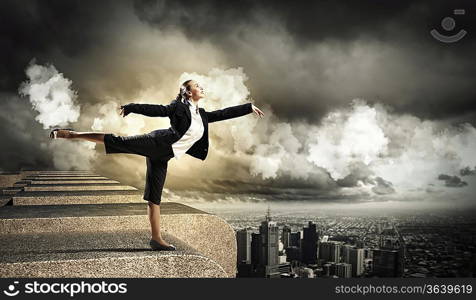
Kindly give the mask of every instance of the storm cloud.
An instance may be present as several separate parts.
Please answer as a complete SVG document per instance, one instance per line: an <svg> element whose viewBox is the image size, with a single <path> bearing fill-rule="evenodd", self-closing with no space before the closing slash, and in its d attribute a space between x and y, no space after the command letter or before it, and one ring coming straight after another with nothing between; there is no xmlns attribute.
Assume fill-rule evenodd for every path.
<svg viewBox="0 0 476 300"><path fill-rule="evenodd" d="M462 187L467 186L467 182L461 180L461 178L457 176L452 176L445 174L440 174L438 177L439 180L443 180L445 181L445 185L449 187Z"/></svg>
<svg viewBox="0 0 476 300"><path fill-rule="evenodd" d="M200 1L143 1L27 1L3 1L0 5L1 32L0 53L3 61L0 65L0 109L11 113L2 115L2 137L0 169L7 170L50 168L88 168L141 188L144 184L145 168L144 158L131 155L103 156L103 146L83 144L81 154L75 153L79 146L71 141L49 141L40 116L26 93L20 98L21 83L29 80L26 72L32 59L40 66L51 66L69 82L79 111L79 117L66 120L71 127L85 131L94 130L127 135L142 133L169 126L168 120L138 116L118 117L117 107L128 102L139 102L167 104L175 97L179 85L184 79L195 78L205 87L207 95L203 107L210 110L251 101L265 112L266 117L259 120L252 115L210 126L210 154L205 163L188 157L180 161L171 161L166 186L167 197L173 198L176 191L199 197L226 194L250 201L254 199L324 201L376 201L383 198L405 200L407 193L419 193L423 199L429 194L444 201L456 196L454 190L470 195L474 185L469 179L461 189L451 189L446 180L437 180L439 174L471 175L476 164L472 154L476 141L475 41L471 34L476 31L473 13L476 7L471 1L401 1L389 3L370 1L296 1ZM447 45L434 40L428 32L433 28L441 29L441 18L451 15L454 8L465 8L468 14L456 17L456 31L464 27L470 34L458 43Z"/></svg>
<svg viewBox="0 0 476 300"><path fill-rule="evenodd" d="M472 170L470 167L466 167L460 170L460 175L463 176L469 176L476 175L476 168L475 166Z"/></svg>

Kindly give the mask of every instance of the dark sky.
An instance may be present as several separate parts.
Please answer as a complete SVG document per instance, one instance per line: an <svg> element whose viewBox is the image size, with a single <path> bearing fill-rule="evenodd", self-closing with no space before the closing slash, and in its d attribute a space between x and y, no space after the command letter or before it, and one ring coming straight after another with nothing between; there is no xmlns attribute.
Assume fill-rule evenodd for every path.
<svg viewBox="0 0 476 300"><path fill-rule="evenodd" d="M0 87L2 91L16 91L19 82L23 80L25 65L33 58L53 60L55 51L72 58L78 57L96 47L102 47L107 51L106 39L121 39L121 33L114 30L114 22L121 22L118 10L129 9L145 24L164 30L176 29L185 33L188 38L198 43L210 43L224 51L231 64L243 66L251 77L257 79L249 84L258 99L274 98L276 103L273 107L279 115L291 119L295 116L316 120L336 102L348 101L340 98L351 94L375 99L392 104L400 111L428 118L439 118L452 117L475 112L475 91L472 84L475 80L476 59L474 55L475 44L470 32L476 29L475 19L472 15L476 6L473 1L254 1L138 1L130 2L108 1L2 1L0 16L2 22L0 48L2 60L0 76ZM382 61L375 74L365 74L366 79L361 78L359 85L348 91L331 95L327 89L320 91L318 87L330 84L319 69L322 65L314 61L298 66L286 66L288 70L304 68L307 76L301 80L303 86L293 87L297 82L276 70L272 77L256 68L256 62L253 58L240 55L241 43L250 42L241 34L267 23L276 23L289 33L293 43L303 52L319 43L328 42L340 44L344 50L349 43L361 42L378 43L395 51L400 63L409 65L397 68L389 57ZM438 27L441 20L459 6L467 10L466 15L457 17L455 32L463 28L469 32L468 37L457 43L449 45L436 42L427 32L434 27ZM386 77L383 85L376 85L376 80L383 72ZM289 114L290 98L294 98L293 107L298 113ZM272 68L274 63L283 63L277 58L269 60L267 67ZM256 48L256 55L267 55ZM310 98L318 100L319 104L311 103ZM338 85L347 82L331 82ZM252 48L260 45L248 44Z"/></svg>
<svg viewBox="0 0 476 300"><path fill-rule="evenodd" d="M302 124L319 127L328 113L346 108L354 98L364 99L368 105L382 104L395 120L407 115L422 121L435 122L435 127L468 123L476 127L476 59L474 54L476 49L476 5L473 1L166 1L1 1L0 6L0 58L0 110L16 113L2 114L0 128L3 139L1 169L44 168L53 166L54 156L44 145L44 130L35 120L35 112L26 98L18 95L19 85L26 80L25 70L33 58L39 64L52 64L71 81L83 111L80 125L89 126L94 116L87 114L111 99L123 102L136 99L151 89L164 98L157 103L167 103L176 93L175 82L183 72L206 74L213 68L229 69L241 67L248 78L246 84L256 105L271 110L275 119L290 125L297 144L305 145L296 152L302 153L310 149ZM260 183L260 192L283 195L281 189L317 187L310 197L316 197L322 190L333 191L346 179L346 185L354 186L359 179L374 186L374 193L388 191L388 183L381 175L368 180L368 173L359 167L337 179L328 177L331 169L324 166L310 171L303 178L282 170L282 163L277 175ZM182 185L171 179L171 187L194 188L212 191L225 190L241 179L244 183L237 193L247 193L257 188L246 179L247 164L243 162L244 177L215 180L213 184ZM457 26L448 35L464 29L469 33L462 40L452 44L439 43L428 33L433 27L444 33L439 22L445 17L454 17ZM464 8L466 15L453 16L453 9ZM388 146L398 152L397 139L393 139ZM448 168L435 171L435 178L441 173L449 173ZM266 128L280 128L277 120ZM26 131L18 135L14 128ZM103 162L103 170L112 163ZM267 192L261 185L271 187ZM301 190L302 199L308 197ZM214 138L221 141L219 133ZM177 171L172 177L182 175ZM210 166L219 165L211 161Z"/></svg>

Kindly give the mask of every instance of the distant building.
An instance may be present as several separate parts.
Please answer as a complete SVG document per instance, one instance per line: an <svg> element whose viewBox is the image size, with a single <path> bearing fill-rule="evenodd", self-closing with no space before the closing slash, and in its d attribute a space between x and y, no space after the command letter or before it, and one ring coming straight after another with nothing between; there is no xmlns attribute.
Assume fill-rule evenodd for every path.
<svg viewBox="0 0 476 300"><path fill-rule="evenodd" d="M351 278L352 276L352 265L347 263L338 263L336 264L335 265L335 275L336 275L341 278Z"/></svg>
<svg viewBox="0 0 476 300"><path fill-rule="evenodd" d="M314 272L312 269L305 267L300 267L295 269L295 273L301 278L313 278L315 277Z"/></svg>
<svg viewBox="0 0 476 300"><path fill-rule="evenodd" d="M302 261L307 264L317 264L317 253L318 241L317 226L310 220L307 227L303 228L302 251Z"/></svg>
<svg viewBox="0 0 476 300"><path fill-rule="evenodd" d="M288 246L294 246L300 248L301 246L301 234L300 232L290 233L290 245Z"/></svg>
<svg viewBox="0 0 476 300"><path fill-rule="evenodd" d="M367 258L365 259L364 260L364 272L368 274L372 274L373 272L373 259Z"/></svg>
<svg viewBox="0 0 476 300"><path fill-rule="evenodd" d="M264 261L262 248L263 246L261 236L259 233L252 233L251 236L251 261L252 265L259 265L260 263Z"/></svg>
<svg viewBox="0 0 476 300"><path fill-rule="evenodd" d="M342 245L342 254L341 252L342 258L342 262L350 263L350 249L354 248L353 247L352 245Z"/></svg>
<svg viewBox="0 0 476 300"><path fill-rule="evenodd" d="M287 248L291 246L290 244L291 242L291 227L287 226L289 225L284 225L282 231L281 240L283 244L283 248Z"/></svg>
<svg viewBox="0 0 476 300"><path fill-rule="evenodd" d="M380 277L403 277L404 270L403 269L403 261L402 263L403 256L399 250L373 249L373 275Z"/></svg>
<svg viewBox="0 0 476 300"><path fill-rule="evenodd" d="M279 229L275 221L271 221L269 210L265 221L261 222L259 229L259 233L251 233L251 253L252 277L262 277L279 278L281 273L291 273L290 263L286 262L280 262L279 253Z"/></svg>
<svg viewBox="0 0 476 300"><path fill-rule="evenodd" d="M286 263L280 263L277 268L278 272L281 274L290 274L291 272L291 265L289 263L285 262Z"/></svg>
<svg viewBox="0 0 476 300"><path fill-rule="evenodd" d="M364 258L366 259L370 259L374 258L372 256L372 249L368 248L364 248Z"/></svg>
<svg viewBox="0 0 476 300"><path fill-rule="evenodd" d="M260 264L265 265L271 266L279 264L278 258L279 254L279 229L276 222L271 220L269 213L268 214L265 221L262 221L259 230L262 245L261 250L262 252Z"/></svg>
<svg viewBox="0 0 476 300"><path fill-rule="evenodd" d="M390 224L388 228L383 229L379 237L379 248L380 252L373 250L373 261L374 273L380 273L376 276L385 277L403 277L405 266L406 247L403 238L394 224ZM381 254L376 259L375 253ZM389 252L381 252L386 250ZM398 264L394 266L393 264Z"/></svg>
<svg viewBox="0 0 476 300"><path fill-rule="evenodd" d="M301 255L301 249L295 246L291 246L291 247L286 248L286 258L288 262L296 261L300 261L302 260Z"/></svg>
<svg viewBox="0 0 476 300"><path fill-rule="evenodd" d="M282 264L287 262L287 256L285 255L280 255L278 258L278 264Z"/></svg>
<svg viewBox="0 0 476 300"><path fill-rule="evenodd" d="M328 262L334 262L336 263L340 262L342 243L334 241L329 241L327 242L321 242L319 246L319 258L324 260Z"/></svg>
<svg viewBox="0 0 476 300"><path fill-rule="evenodd" d="M357 277L363 274L365 269L364 268L364 249L358 248L351 248L349 251L349 261L346 262L352 264L352 275L353 277Z"/></svg>
<svg viewBox="0 0 476 300"><path fill-rule="evenodd" d="M335 275L335 263L334 263L330 262L332 263L327 263L323 265L323 276L327 277L331 277L331 276Z"/></svg>
<svg viewBox="0 0 476 300"><path fill-rule="evenodd" d="M237 246L237 263L240 264L251 264L251 237L252 231L249 229L243 229L236 232Z"/></svg>

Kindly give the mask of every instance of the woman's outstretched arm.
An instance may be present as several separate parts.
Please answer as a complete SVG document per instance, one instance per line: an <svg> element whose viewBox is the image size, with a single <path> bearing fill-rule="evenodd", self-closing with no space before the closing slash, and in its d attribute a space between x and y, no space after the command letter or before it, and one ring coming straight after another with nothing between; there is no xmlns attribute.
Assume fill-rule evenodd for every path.
<svg viewBox="0 0 476 300"><path fill-rule="evenodd" d="M152 117L170 117L174 113L176 105L176 101L174 99L169 105L151 104L141 104L131 103L121 106L120 107L120 114L125 117L130 113L134 113Z"/></svg>
<svg viewBox="0 0 476 300"><path fill-rule="evenodd" d="M250 103L246 103L246 104L234 106L223 109L210 112L206 112L208 120L208 123L216 122L238 117L243 116L252 112L254 112L261 117L265 114L257 107Z"/></svg>

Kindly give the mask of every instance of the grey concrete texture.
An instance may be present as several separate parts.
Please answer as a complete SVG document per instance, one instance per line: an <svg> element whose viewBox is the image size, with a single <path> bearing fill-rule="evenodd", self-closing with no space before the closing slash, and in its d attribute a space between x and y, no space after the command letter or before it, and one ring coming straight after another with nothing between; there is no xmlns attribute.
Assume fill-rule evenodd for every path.
<svg viewBox="0 0 476 300"><path fill-rule="evenodd" d="M48 218L92 217L114 216L123 217L141 215L147 216L147 203L145 200L142 204L132 203L106 204L76 205L69 205L65 206L59 205L45 205L21 207L17 206L6 207L0 210L0 221L10 220L14 221L23 219ZM171 202L161 204L161 215L190 214L206 214L206 212L182 204ZM0 228L0 233L7 233L1 227ZM81 229L78 228L73 232Z"/></svg>
<svg viewBox="0 0 476 300"><path fill-rule="evenodd" d="M102 176L102 175L90 172L52 172L48 173L41 173L31 174L27 176L36 176L40 177L49 176Z"/></svg>
<svg viewBox="0 0 476 300"><path fill-rule="evenodd" d="M0 186L2 187L6 187L13 186L14 183L21 180L21 179L23 175L19 173L17 174L0 174Z"/></svg>
<svg viewBox="0 0 476 300"><path fill-rule="evenodd" d="M181 240L167 233L162 234L165 239L177 247L177 251L152 251L148 244L150 237L150 230L129 230L105 231L22 234L0 235L3 242L0 246L0 277L88 277L92 278L105 277L154 277L171 278L210 277L214 278L227 277L227 274L220 265Z"/></svg>
<svg viewBox="0 0 476 300"><path fill-rule="evenodd" d="M101 176L91 176L77 175L79 176L73 175L59 175L55 176L26 176L21 178L24 180L69 180L73 179L78 180L108 180L109 178Z"/></svg>
<svg viewBox="0 0 476 300"><path fill-rule="evenodd" d="M118 181L105 179L101 180L91 180L87 179L83 180L70 179L66 180L32 180L28 182L22 183L17 183L20 184L28 184L32 185L43 184L92 184L90 183L99 184L119 184L119 182Z"/></svg>
<svg viewBox="0 0 476 300"><path fill-rule="evenodd" d="M147 203L143 198L143 193L135 190L113 191L86 191L39 191L27 192L23 191L12 196L13 201L13 205L59 205L82 204L96 204L119 203Z"/></svg>
<svg viewBox="0 0 476 300"><path fill-rule="evenodd" d="M121 190L118 182L87 171L47 171L28 171L15 174L3 174L3 181L16 186L6 190L15 194L2 196L4 200L0 204L0 255L0 277L236 277L236 241L234 231L228 223L217 216L177 203L163 201L161 205L161 230L166 240L179 246L178 251L158 253L148 250L148 240L150 233L150 226L147 214L147 201L142 199L142 192L131 187ZM13 206L2 206L2 203L13 203Z"/></svg>
<svg viewBox="0 0 476 300"><path fill-rule="evenodd" d="M61 173L69 173L76 174L81 173L79 174L88 173L93 173L93 171L89 170L48 170L50 171L43 170L39 170L41 171L36 171L36 174L44 174Z"/></svg>
<svg viewBox="0 0 476 300"><path fill-rule="evenodd" d="M134 190L138 190L134 187L117 184L44 184L42 185L32 185L24 187L24 191L84 191L115 191Z"/></svg>
<svg viewBox="0 0 476 300"><path fill-rule="evenodd" d="M161 216L161 230L168 232L181 239L187 241L188 244L197 249L206 256L211 258L221 265L230 277L236 277L236 267L237 247L235 233L232 227L224 220L216 215L206 214L180 215L180 217L165 214Z"/></svg>
<svg viewBox="0 0 476 300"><path fill-rule="evenodd" d="M98 175L90 171L40 171L33 174L34 175L40 175L38 176L47 175L55 175L59 174L72 175Z"/></svg>
<svg viewBox="0 0 476 300"><path fill-rule="evenodd" d="M18 187L7 187L2 189L2 194L5 195L12 195L17 194L17 193L22 191L22 188Z"/></svg>
<svg viewBox="0 0 476 300"><path fill-rule="evenodd" d="M151 230L147 214L147 205L145 201L144 204L115 204L91 205L45 206L17 207L11 206L0 209L0 233L7 234L25 234L53 232L80 232L103 231L132 230L136 229ZM201 253L221 265L230 278L236 275L236 241L234 231L228 223L217 216L209 214L182 204L169 202L161 204L161 231L172 235L184 241Z"/></svg>
<svg viewBox="0 0 476 300"><path fill-rule="evenodd" d="M14 197L12 204L16 206L39 205L57 205L86 204L103 204L126 203L143 203L146 201L142 199L142 195L103 195L99 196L77 196L55 197L37 197L33 198L25 197Z"/></svg>
<svg viewBox="0 0 476 300"><path fill-rule="evenodd" d="M0 209L4 206L8 204L11 200L11 196L4 195L0 195Z"/></svg>

